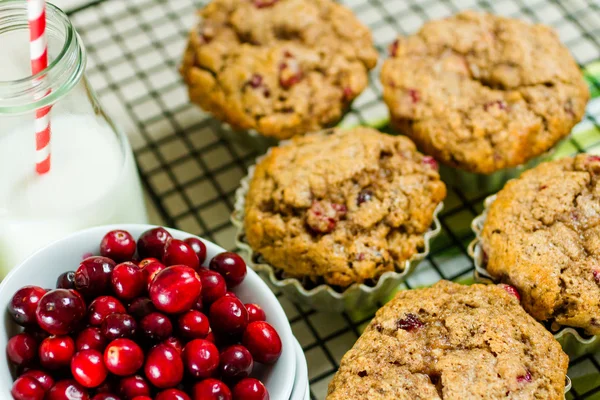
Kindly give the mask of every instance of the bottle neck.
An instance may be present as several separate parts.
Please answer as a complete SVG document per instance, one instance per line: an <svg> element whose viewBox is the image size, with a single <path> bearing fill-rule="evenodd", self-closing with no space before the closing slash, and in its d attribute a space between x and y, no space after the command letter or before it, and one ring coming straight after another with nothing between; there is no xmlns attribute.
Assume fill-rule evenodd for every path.
<svg viewBox="0 0 600 400"><path fill-rule="evenodd" d="M28 64L24 58L28 53L28 36L27 1L19 0L2 0L0 4L0 49L18 49L24 54L15 54L17 51L7 50L11 53L3 55L14 61L13 66L8 62L4 68L20 69L22 73L18 79L11 80L6 80L7 76L11 79L11 74L7 71L3 72L0 64L0 115L20 114L41 108L55 103L68 93L80 80L84 72L86 59L85 49L79 37L66 14L54 5L47 3L46 14L46 33L48 37L49 64L47 68L32 77ZM16 43L9 43L17 39L23 39ZM2 46L3 40L6 46Z"/></svg>

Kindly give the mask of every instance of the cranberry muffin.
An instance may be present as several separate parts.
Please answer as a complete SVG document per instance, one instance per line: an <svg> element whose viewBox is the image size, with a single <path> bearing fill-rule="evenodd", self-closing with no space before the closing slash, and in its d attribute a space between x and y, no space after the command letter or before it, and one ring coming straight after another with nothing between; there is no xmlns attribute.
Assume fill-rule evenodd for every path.
<svg viewBox="0 0 600 400"><path fill-rule="evenodd" d="M454 400L477 399L528 399L563 400L568 358L552 335L522 309L515 296L495 285L481 285L465 286L442 280L430 288L399 292L394 299L381 308L354 346L343 358L339 369L329 386L326 400L392 400L435 399Z"/></svg>
<svg viewBox="0 0 600 400"><path fill-rule="evenodd" d="M181 73L188 87L190 100L236 129L253 129L266 136L282 139L331 126L339 121L350 104L368 85L368 71L376 65L378 55L373 45L370 32L349 10L330 0L214 0L200 11L201 23L191 31L181 67Z"/></svg>
<svg viewBox="0 0 600 400"><path fill-rule="evenodd" d="M589 93L581 72L567 48L560 42L557 34L549 27L494 15L467 11L445 19L425 23L419 32L412 36L400 38L390 47L390 57L383 65L381 77L384 88L384 99L389 108L393 125L411 137L422 150L447 165L469 172L487 175L499 170L518 166L546 152L567 135L583 116Z"/></svg>
<svg viewBox="0 0 600 400"><path fill-rule="evenodd" d="M514 285L521 295L523 308L539 321L546 321L561 326L580 328L593 335L600 334L600 183L600 156L579 155L574 158L567 158L541 164L537 167L524 173L520 178L509 182L498 194L488 211L481 235L481 245L485 255L484 260L486 270L494 279Z"/></svg>
<svg viewBox="0 0 600 400"><path fill-rule="evenodd" d="M374 283L385 271L403 271L407 260L424 248L424 236L432 224L435 209L445 196L446 189L437 172L437 166L434 160L417 152L413 143L405 137L385 135L373 129L363 127L348 130L334 129L295 138L288 144L273 148L257 165L245 198L244 227L247 241L251 248L286 277L298 278L310 285L323 283L343 289L354 283Z"/></svg>

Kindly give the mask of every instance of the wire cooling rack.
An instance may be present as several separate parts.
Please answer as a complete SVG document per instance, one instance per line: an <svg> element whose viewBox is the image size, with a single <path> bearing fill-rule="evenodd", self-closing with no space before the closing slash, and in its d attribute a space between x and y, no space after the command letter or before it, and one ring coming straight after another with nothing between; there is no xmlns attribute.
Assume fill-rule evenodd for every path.
<svg viewBox="0 0 600 400"><path fill-rule="evenodd" d="M248 166L265 150L266 142L247 136L228 133L215 121L188 102L186 91L178 75L178 67L189 29L196 23L195 11L206 2L190 0L98 0L70 12L74 23L88 49L88 76L106 109L129 135L144 184L153 221L201 235L229 249L234 249L234 229L229 221L235 191ZM383 56L388 44L399 34L405 35L416 31L426 20L445 17L467 7L552 25L576 57L588 79L592 94L598 97L600 90L600 2L580 0L505 0L487 1L465 0L343 0L372 31L377 47ZM307 357L312 399L324 399L328 384L345 352L351 347L373 314L323 314L298 306L278 295ZM435 241L431 254L404 286L409 288L431 284L440 279L467 281L472 276L473 266L465 248L473 237L469 227L470 221L480 212L486 192L472 198L453 188L449 192L441 218L444 234ZM572 359L569 374L574 383L568 399L600 399L600 355ZM369 88L357 100L342 125L381 123L387 119L387 112L381 100L382 92L377 68L371 75ZM577 126L571 139L561 146L558 156L585 151L600 153L600 98L590 103L585 120Z"/></svg>

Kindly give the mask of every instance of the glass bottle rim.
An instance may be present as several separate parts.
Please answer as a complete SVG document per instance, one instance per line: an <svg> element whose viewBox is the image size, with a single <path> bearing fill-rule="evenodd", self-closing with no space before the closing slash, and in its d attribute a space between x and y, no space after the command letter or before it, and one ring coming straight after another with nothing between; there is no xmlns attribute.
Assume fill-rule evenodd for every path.
<svg viewBox="0 0 600 400"><path fill-rule="evenodd" d="M65 95L80 81L85 69L86 55L82 42L66 14L52 3L46 2L46 30L48 35L54 35L59 34L63 42L62 47L56 57L50 61L48 67L37 74L10 81L0 80L0 114L18 114L38 109L55 103ZM0 16L7 14L0 19L0 35L19 30L28 30L27 11L27 1L19 0L1 0L0 5Z"/></svg>

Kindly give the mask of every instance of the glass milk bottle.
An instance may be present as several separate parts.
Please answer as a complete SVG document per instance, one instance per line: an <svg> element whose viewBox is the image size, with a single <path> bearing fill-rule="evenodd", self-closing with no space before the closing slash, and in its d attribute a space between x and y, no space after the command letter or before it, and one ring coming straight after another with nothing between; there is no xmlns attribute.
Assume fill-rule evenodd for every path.
<svg viewBox="0 0 600 400"><path fill-rule="evenodd" d="M0 278L4 277L11 269L37 249L76 230L98 225L116 223L146 223L147 217L138 176L130 145L126 137L103 112L85 78L86 53L81 41L65 13L48 3L46 12L48 47L48 67L38 75L31 76L27 14L27 1L19 0L0 0ZM47 107L51 105L50 118L51 135L50 146L50 170L42 174L36 172L36 161L40 161L40 152L36 152L36 114Z"/></svg>

